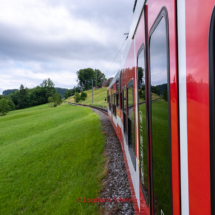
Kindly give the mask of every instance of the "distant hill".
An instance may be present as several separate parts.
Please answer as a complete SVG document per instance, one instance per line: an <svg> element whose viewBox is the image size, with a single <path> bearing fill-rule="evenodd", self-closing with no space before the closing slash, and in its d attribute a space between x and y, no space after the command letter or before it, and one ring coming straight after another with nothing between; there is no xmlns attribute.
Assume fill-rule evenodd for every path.
<svg viewBox="0 0 215 215"><path fill-rule="evenodd" d="M55 90L56 88L57 93L61 94L62 98L64 98L64 96L65 92L69 89L65 88L60 88L56 87ZM8 89L6 90L5 90L1 93L5 96L12 94L15 90L16 91L20 89Z"/></svg>
<svg viewBox="0 0 215 215"><path fill-rule="evenodd" d="M8 89L6 90L5 90L1 93L5 96L6 96L13 93L13 92L19 90L17 89Z"/></svg>
<svg viewBox="0 0 215 215"><path fill-rule="evenodd" d="M61 94L62 98L64 98L65 92L69 89L67 88L59 88L57 87L55 88L58 94Z"/></svg>

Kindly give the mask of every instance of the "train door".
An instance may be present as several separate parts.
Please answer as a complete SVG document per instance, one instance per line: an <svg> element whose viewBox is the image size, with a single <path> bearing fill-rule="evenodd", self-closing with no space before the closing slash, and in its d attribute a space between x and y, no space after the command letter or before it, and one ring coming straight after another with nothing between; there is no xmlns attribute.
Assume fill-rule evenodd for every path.
<svg viewBox="0 0 215 215"><path fill-rule="evenodd" d="M172 0L167 1L162 0L158 1L147 1L147 5L144 11L144 21L145 29L140 31L145 33L142 40L142 46L138 40L138 29L136 37L138 42L137 65L138 79L139 121L139 150L140 172L140 183L144 201L142 201L144 214L163 215L180 215L180 179L179 150L178 97L177 52L176 21L176 2Z"/></svg>
<svg viewBox="0 0 215 215"><path fill-rule="evenodd" d="M172 197L171 162L171 134L170 130L171 126L170 113L170 99L169 68L168 27L167 9L164 7L158 16L149 34L149 89L150 121L151 151L152 182L153 211L153 214L159 214L172 215Z"/></svg>

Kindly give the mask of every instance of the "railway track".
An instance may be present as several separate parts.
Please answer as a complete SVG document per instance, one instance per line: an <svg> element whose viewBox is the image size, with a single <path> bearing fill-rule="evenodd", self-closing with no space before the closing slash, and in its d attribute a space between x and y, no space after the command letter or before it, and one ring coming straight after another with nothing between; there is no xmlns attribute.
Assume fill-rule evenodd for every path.
<svg viewBox="0 0 215 215"><path fill-rule="evenodd" d="M96 109L100 111L106 115L108 115L108 113L107 109L95 106L80 104L68 102L68 104L78 106L83 106L92 108Z"/></svg>

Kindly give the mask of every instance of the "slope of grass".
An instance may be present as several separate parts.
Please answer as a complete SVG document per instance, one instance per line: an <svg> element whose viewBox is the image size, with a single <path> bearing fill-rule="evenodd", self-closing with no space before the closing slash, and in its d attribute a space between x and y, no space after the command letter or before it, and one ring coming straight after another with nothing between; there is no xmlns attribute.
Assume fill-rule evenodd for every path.
<svg viewBox="0 0 215 215"><path fill-rule="evenodd" d="M85 91L83 91L87 93L87 97L85 101L80 101L79 104L83 104L96 106L103 107L107 108L107 101L105 101L105 96L107 100L107 88L101 88L99 89L94 89L93 92L93 105L92 102L92 90ZM70 97L65 101L71 102L75 102L74 96Z"/></svg>
<svg viewBox="0 0 215 215"><path fill-rule="evenodd" d="M27 109L10 112L6 117L0 117L0 214L24 214L28 215L35 214L62 214L66 215L77 214L96 214L97 208L96 204L80 203L76 201L78 197L85 198L93 198L97 196L97 192L101 185L100 181L102 176L98 177L101 171L104 160L102 155L104 144L104 138L101 131L101 125L99 117L88 108L76 107L67 104L56 108L51 108L47 105L43 105Z"/></svg>

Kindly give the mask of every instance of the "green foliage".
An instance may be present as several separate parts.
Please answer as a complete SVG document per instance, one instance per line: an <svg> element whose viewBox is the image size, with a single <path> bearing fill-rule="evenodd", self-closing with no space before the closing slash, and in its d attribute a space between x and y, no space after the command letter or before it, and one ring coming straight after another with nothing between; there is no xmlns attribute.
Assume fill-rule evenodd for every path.
<svg viewBox="0 0 215 215"><path fill-rule="evenodd" d="M81 99L81 97L77 91L75 95L76 101L77 104Z"/></svg>
<svg viewBox="0 0 215 215"><path fill-rule="evenodd" d="M62 98L66 98L64 96L66 92L68 89L64 88L55 87L56 92L59 94L61 94Z"/></svg>
<svg viewBox="0 0 215 215"><path fill-rule="evenodd" d="M61 104L62 102L62 98L61 94L55 93L53 97L53 99L54 107L55 107Z"/></svg>
<svg viewBox="0 0 215 215"><path fill-rule="evenodd" d="M20 86L20 90L14 92L8 96L8 99L12 100L15 105L16 110L17 109L21 109L39 105L44 104L48 102L48 98L53 96L56 92L55 87L54 89L54 84L49 77L48 79L43 81L40 85L35 88L31 89L26 88L22 85Z"/></svg>
<svg viewBox="0 0 215 215"><path fill-rule="evenodd" d="M140 89L141 87L143 83L142 84L143 76L143 68L142 67L138 67L138 84Z"/></svg>
<svg viewBox="0 0 215 215"><path fill-rule="evenodd" d="M0 100L4 98L6 97L4 95L0 95Z"/></svg>
<svg viewBox="0 0 215 215"><path fill-rule="evenodd" d="M158 86L151 86L151 92L156 94L159 95L160 95L160 90Z"/></svg>
<svg viewBox="0 0 215 215"><path fill-rule="evenodd" d="M15 110L15 106L12 100L8 100L9 111L11 111Z"/></svg>
<svg viewBox="0 0 215 215"><path fill-rule="evenodd" d="M6 115L9 111L8 101L4 98L0 100L0 115L2 116Z"/></svg>
<svg viewBox="0 0 215 215"><path fill-rule="evenodd" d="M104 73L97 69L93 70L92 68L85 68L87 69L82 69L78 71L77 72L78 79L79 83L79 86L83 89L88 90L92 88L92 78L93 80L93 85L96 86L101 87L104 80L106 80Z"/></svg>
<svg viewBox="0 0 215 215"><path fill-rule="evenodd" d="M48 101L50 107L54 107L53 98L54 97L50 97L49 96Z"/></svg>
<svg viewBox="0 0 215 215"><path fill-rule="evenodd" d="M84 101L87 97L87 93L86 93L82 91L81 96L81 100L83 100Z"/></svg>
<svg viewBox="0 0 215 215"><path fill-rule="evenodd" d="M167 90L164 90L163 93L163 99L166 101L168 101Z"/></svg>
<svg viewBox="0 0 215 215"><path fill-rule="evenodd" d="M0 164L1 168L0 181L0 215L19 214L29 215L38 214L68 215L75 214L97 214L98 209L97 204L87 204L83 202L77 202L78 197L92 198L97 196L99 188L101 188L102 180L98 175L103 171L104 159L102 155L104 147L104 137L101 131L101 123L98 115L88 108L67 105L63 105L58 108L49 108L47 104L39 106L11 112L4 117L0 117Z"/></svg>
<svg viewBox="0 0 215 215"><path fill-rule="evenodd" d="M64 95L65 100L66 99L71 96L75 94L74 93L73 90L67 90Z"/></svg>

